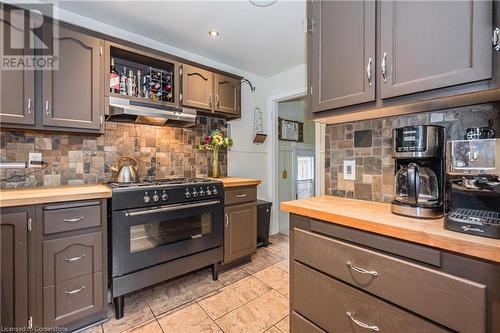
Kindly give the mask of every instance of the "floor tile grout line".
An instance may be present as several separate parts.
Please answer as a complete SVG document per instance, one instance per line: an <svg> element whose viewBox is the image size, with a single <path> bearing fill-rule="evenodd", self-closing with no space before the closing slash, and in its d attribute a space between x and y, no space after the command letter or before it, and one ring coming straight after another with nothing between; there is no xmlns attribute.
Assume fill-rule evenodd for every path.
<svg viewBox="0 0 500 333"><path fill-rule="evenodd" d="M214 321L214 324L222 331L220 332L224 332L224 331L218 324L215 320L210 317L210 316L200 304L195 300L195 302L202 310L213 323Z"/></svg>
<svg viewBox="0 0 500 333"><path fill-rule="evenodd" d="M269 290L267 290L263 293L249 300L243 304L242 304L218 317L214 319L207 313L208 316L214 321L219 319L229 313L233 311L242 306L247 304L261 296L272 290L273 290L273 288L264 282L250 275L251 276L244 277L247 278L251 277L261 282L266 286L269 287ZM202 307L205 312L206 312L202 305L198 303L200 302L197 301L202 301L199 299L194 300Z"/></svg>

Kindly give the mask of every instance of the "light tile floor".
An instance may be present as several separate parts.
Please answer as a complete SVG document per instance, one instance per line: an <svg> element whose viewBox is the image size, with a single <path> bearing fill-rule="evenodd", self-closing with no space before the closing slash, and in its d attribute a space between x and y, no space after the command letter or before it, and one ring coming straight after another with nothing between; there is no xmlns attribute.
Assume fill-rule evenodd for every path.
<svg viewBox="0 0 500 333"><path fill-rule="evenodd" d="M288 237L282 234L270 236L271 246L258 249L256 254L252 256L252 261L221 273L218 281L212 281L210 269L184 276L180 278L126 297L125 302L125 316L120 320L115 320L112 306L109 307L108 321L103 324L87 329L83 333L209 333L213 332L238 333L252 332L281 333L289 333L289 284Z"/></svg>

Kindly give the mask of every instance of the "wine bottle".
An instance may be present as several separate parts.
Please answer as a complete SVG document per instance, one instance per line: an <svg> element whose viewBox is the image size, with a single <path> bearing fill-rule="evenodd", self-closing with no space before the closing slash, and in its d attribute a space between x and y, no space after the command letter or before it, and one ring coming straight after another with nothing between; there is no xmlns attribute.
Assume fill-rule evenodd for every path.
<svg viewBox="0 0 500 333"><path fill-rule="evenodd" d="M127 95L127 70L125 66L123 69L123 72L120 77L120 94L123 95Z"/></svg>
<svg viewBox="0 0 500 333"><path fill-rule="evenodd" d="M137 72L136 90L136 95L139 97L143 97L142 93L143 93L142 87L141 86L142 80L141 76L141 72L139 69Z"/></svg>
<svg viewBox="0 0 500 333"><path fill-rule="evenodd" d="M127 95L132 96L133 96L133 72L134 71L130 70L128 75L127 82Z"/></svg>
<svg viewBox="0 0 500 333"><path fill-rule="evenodd" d="M118 72L116 71L115 67L114 58L111 58L111 67L109 77L110 91L113 93L120 93L120 76Z"/></svg>

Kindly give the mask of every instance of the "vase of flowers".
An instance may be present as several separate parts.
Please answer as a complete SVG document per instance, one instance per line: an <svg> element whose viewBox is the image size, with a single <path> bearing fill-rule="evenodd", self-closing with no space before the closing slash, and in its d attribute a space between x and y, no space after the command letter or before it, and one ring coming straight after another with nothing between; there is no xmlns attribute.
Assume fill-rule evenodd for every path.
<svg viewBox="0 0 500 333"><path fill-rule="evenodd" d="M209 135L205 138L202 144L197 145L197 149L201 151L208 151L212 152L212 157L210 175L211 177L216 178L220 177L219 152L222 147L229 147L233 145L233 141L229 138L224 136L219 130L215 130Z"/></svg>

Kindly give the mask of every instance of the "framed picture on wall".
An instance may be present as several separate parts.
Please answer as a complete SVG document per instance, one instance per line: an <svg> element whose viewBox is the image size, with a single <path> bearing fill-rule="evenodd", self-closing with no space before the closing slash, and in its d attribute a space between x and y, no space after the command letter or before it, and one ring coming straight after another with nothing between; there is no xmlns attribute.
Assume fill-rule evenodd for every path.
<svg viewBox="0 0 500 333"><path fill-rule="evenodd" d="M278 118L278 130L279 140L290 141L303 142L303 123L301 122L283 119L284 118Z"/></svg>

